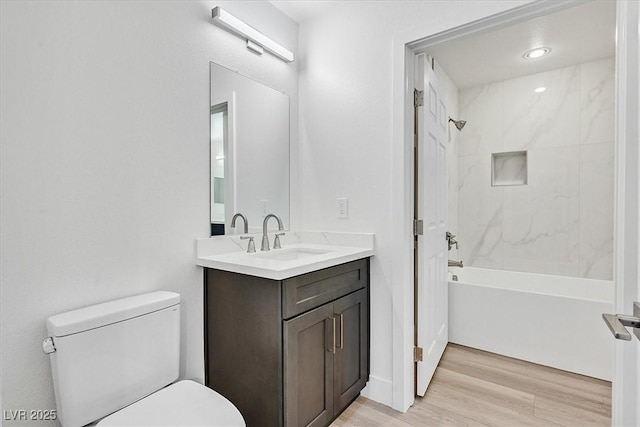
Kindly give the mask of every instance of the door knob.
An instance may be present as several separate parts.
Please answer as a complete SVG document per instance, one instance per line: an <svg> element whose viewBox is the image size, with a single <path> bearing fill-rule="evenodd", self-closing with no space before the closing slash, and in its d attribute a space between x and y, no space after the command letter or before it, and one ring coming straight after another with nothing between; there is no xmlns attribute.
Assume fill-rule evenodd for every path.
<svg viewBox="0 0 640 427"><path fill-rule="evenodd" d="M630 334L626 327L630 327L634 328L634 333L640 341L640 302L634 302L634 315L632 316L616 314L602 314L603 319L616 339L619 339L629 341L632 339Z"/></svg>

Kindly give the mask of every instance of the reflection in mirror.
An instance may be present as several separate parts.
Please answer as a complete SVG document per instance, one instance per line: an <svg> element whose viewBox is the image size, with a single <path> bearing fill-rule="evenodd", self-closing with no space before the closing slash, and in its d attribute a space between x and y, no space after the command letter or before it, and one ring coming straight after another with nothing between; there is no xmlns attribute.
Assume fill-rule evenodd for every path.
<svg viewBox="0 0 640 427"><path fill-rule="evenodd" d="M235 213L242 213L248 218L249 232L261 232L263 218L270 213L276 213L282 218L285 228L289 229L289 97L284 94L217 64L211 63L211 215L211 235L242 233L242 229L231 229L231 219Z"/></svg>
<svg viewBox="0 0 640 427"><path fill-rule="evenodd" d="M211 213L212 235L219 234L224 234L225 213L224 210L225 205L224 196L224 182L225 172L224 163L226 148L228 144L227 119L228 115L228 103L224 103L211 107L211 176L212 180L211 187Z"/></svg>

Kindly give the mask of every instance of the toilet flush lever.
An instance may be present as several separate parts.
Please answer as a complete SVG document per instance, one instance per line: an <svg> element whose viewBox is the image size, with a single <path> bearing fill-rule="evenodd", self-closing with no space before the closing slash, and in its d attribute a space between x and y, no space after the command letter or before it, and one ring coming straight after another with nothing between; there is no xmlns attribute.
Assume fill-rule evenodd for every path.
<svg viewBox="0 0 640 427"><path fill-rule="evenodd" d="M42 347L43 347L43 351L45 354L49 354L55 352L56 350L54 342L52 337L48 337L43 340Z"/></svg>
<svg viewBox="0 0 640 427"><path fill-rule="evenodd" d="M632 338L626 327L630 327L634 328L634 333L640 341L640 302L634 302L634 316L615 314L602 314L603 319L616 339L630 341Z"/></svg>

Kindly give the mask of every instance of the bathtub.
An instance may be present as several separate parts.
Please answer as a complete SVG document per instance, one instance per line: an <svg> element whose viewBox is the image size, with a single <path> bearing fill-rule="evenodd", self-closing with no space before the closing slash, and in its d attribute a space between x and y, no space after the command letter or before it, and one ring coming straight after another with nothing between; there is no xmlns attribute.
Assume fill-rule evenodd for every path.
<svg viewBox="0 0 640 427"><path fill-rule="evenodd" d="M611 281L465 267L449 269L449 341L455 343L605 380L611 380L612 353L614 339L601 317L602 313L613 313L614 286ZM452 279L453 274L457 275L458 281Z"/></svg>

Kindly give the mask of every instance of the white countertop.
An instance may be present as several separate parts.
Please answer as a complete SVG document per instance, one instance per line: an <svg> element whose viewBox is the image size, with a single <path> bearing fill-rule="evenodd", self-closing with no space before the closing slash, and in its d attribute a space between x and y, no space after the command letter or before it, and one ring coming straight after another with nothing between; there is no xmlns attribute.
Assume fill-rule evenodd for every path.
<svg viewBox="0 0 640 427"><path fill-rule="evenodd" d="M208 239L196 239L196 264L203 267L211 268L272 279L280 280L374 255L374 235L369 233L305 232L287 232L281 239L282 249L272 249L268 252L260 251L262 234L248 234L255 237L256 253L246 253L248 241L239 239L240 235L226 236L215 236ZM269 233L270 245L273 246L273 232ZM301 251L302 257L296 257Z"/></svg>

